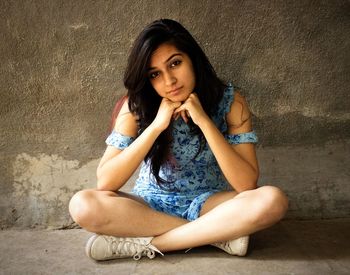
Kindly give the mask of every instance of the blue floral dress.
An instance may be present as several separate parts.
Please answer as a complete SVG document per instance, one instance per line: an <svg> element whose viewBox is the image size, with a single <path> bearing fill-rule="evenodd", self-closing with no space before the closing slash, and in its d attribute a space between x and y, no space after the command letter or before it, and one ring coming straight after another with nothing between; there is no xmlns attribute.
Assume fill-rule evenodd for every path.
<svg viewBox="0 0 350 275"><path fill-rule="evenodd" d="M160 177L171 183L160 186L156 183L155 177L151 173L149 161L142 163L139 175L132 192L143 199L153 209L186 219L191 221L197 219L204 203L210 196L218 192L232 189L224 177L214 156L207 143L200 151L200 142L198 137L190 134L190 128L181 118L173 122L173 141L171 145L171 149L172 155L170 160L160 168ZM227 126L225 116L229 111L234 98L234 90L232 84L228 84L223 96L212 119L218 128L230 144L251 143L257 143L258 141L255 131L238 134L227 134ZM107 139L105 144L113 146L119 149L124 149L134 141L134 138L113 131Z"/></svg>

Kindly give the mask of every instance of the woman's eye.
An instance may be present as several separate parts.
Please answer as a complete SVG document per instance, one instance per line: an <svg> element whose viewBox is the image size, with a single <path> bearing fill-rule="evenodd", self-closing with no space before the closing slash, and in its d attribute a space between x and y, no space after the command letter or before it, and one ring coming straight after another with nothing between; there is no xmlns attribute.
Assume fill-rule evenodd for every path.
<svg viewBox="0 0 350 275"><path fill-rule="evenodd" d="M149 78L153 79L157 77L159 74L159 72L151 72L153 73L149 74Z"/></svg>
<svg viewBox="0 0 350 275"><path fill-rule="evenodd" d="M174 67L180 64L182 62L180 60L176 60L172 62L170 66L173 67Z"/></svg>

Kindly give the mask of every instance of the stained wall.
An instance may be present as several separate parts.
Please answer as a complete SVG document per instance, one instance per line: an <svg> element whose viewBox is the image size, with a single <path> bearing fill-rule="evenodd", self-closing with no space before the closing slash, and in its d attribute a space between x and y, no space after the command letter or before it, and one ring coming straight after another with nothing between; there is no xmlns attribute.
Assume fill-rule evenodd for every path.
<svg viewBox="0 0 350 275"><path fill-rule="evenodd" d="M304 219L349 217L350 209L349 194L350 130L349 61L350 5L348 1L203 1L156 1L152 0L144 1L54 1L1 1L0 6L0 183L0 227L69 227L72 223L67 210L68 199L78 190L96 186L95 172L98 162L104 151L110 113L117 98L124 94L122 79L128 53L136 36L147 23L159 18L170 18L180 21L198 40L220 76L240 87L251 108L254 126L260 140L257 150L261 170L260 185L273 184L283 189L290 198L290 209L286 217ZM124 189L130 191L134 177Z"/></svg>

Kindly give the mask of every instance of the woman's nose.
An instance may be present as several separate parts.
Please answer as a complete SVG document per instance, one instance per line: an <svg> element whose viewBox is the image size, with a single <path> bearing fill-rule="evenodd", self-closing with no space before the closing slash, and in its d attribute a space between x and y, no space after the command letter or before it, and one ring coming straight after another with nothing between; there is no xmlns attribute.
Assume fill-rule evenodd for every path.
<svg viewBox="0 0 350 275"><path fill-rule="evenodd" d="M164 76L165 85L167 86L171 86L176 83L176 79L175 76L170 73L165 73Z"/></svg>

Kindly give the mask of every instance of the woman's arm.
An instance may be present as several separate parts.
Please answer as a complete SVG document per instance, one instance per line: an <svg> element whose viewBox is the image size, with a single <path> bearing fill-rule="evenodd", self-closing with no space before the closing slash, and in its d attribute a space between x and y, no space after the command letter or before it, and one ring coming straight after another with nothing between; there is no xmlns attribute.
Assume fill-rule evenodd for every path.
<svg viewBox="0 0 350 275"><path fill-rule="evenodd" d="M187 110L195 124L197 124L202 131L225 177L232 187L238 192L249 190L256 188L259 174L259 170L255 152L255 148L253 144L245 144L233 145L229 144L225 138L210 118L203 112L198 99L196 95L192 95L184 105L179 108L176 112ZM250 112L247 104L243 97L237 92L235 92L235 100L232 105L230 111L226 117L227 123L230 125L237 125L242 119L245 120ZM251 120L250 118L238 128L231 126L227 129L229 134L236 134L252 131Z"/></svg>
<svg viewBox="0 0 350 275"><path fill-rule="evenodd" d="M206 119L199 125L225 177L234 189L238 192L254 189L257 187L257 182L259 175L259 169L254 144L248 143L233 145L229 144L225 138L210 119ZM252 131L252 127L249 108L244 98L237 92L235 92L235 100L232 105L229 113L227 114L226 119L228 126L228 134L238 134ZM239 127L235 128L234 125L239 125L242 121L247 120Z"/></svg>
<svg viewBox="0 0 350 275"><path fill-rule="evenodd" d="M167 128L170 122L174 109L178 107L179 105L168 100L164 99L159 108L157 116L150 126L145 129L141 135L137 137L133 143L123 150L120 150L112 146L108 146L103 156L97 169L97 188L100 190L110 190L115 191L122 187L132 175L146 156L155 141L162 131ZM114 130L125 135L133 137L137 136L137 128L136 119L134 115L129 112L127 99L126 100L116 120Z"/></svg>

